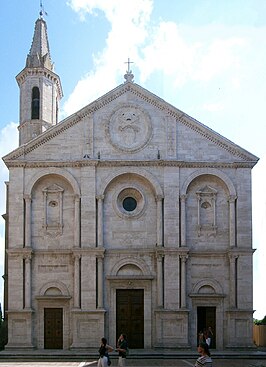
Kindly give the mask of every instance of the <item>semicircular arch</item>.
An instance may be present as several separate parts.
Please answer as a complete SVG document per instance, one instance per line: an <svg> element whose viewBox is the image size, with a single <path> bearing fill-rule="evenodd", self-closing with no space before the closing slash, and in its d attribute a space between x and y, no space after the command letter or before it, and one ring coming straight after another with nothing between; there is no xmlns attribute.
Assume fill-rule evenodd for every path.
<svg viewBox="0 0 266 367"><path fill-rule="evenodd" d="M230 197L231 196L236 196L236 190L231 180L226 174L219 170L212 168L209 168L205 169L200 169L195 171L189 176L187 178L183 184L180 193L181 196L186 194L189 186L192 181L196 178L205 175L211 175L215 176L219 178L224 182L228 189Z"/></svg>
<svg viewBox="0 0 266 367"><path fill-rule="evenodd" d="M52 288L56 288L60 291L62 296L69 296L69 292L68 289L65 284L59 281L55 281L51 282L48 282L43 285L40 290L39 293L40 296L44 296L46 293L48 289Z"/></svg>
<svg viewBox="0 0 266 367"><path fill-rule="evenodd" d="M163 191L158 181L152 174L141 168L134 168L129 167L127 168L122 168L115 172L110 174L101 184L98 194L99 196L104 195L106 189L111 182L118 177L123 175L126 174L134 174L143 178L144 178L152 185L155 195L162 196L163 196Z"/></svg>
<svg viewBox="0 0 266 367"><path fill-rule="evenodd" d="M115 264L111 270L111 276L117 276L118 273L121 268L127 265L133 265L137 267L141 271L142 275L150 276L151 275L150 270L148 266L144 260L137 258L128 257L122 259Z"/></svg>
<svg viewBox="0 0 266 367"><path fill-rule="evenodd" d="M200 293L200 289L204 287L210 287L215 290L215 294L222 294L223 292L223 290L221 284L217 281L213 279L205 279L198 281L194 286L192 292L194 294L198 294Z"/></svg>
<svg viewBox="0 0 266 367"><path fill-rule="evenodd" d="M51 175L56 175L60 176L64 178L69 182L73 189L75 195L81 196L80 195L80 189L78 184L76 180L72 174L65 170L60 168L54 168L56 167L52 168L44 169L35 174L28 183L26 187L25 192L26 195L30 195L34 186L38 180L46 176Z"/></svg>

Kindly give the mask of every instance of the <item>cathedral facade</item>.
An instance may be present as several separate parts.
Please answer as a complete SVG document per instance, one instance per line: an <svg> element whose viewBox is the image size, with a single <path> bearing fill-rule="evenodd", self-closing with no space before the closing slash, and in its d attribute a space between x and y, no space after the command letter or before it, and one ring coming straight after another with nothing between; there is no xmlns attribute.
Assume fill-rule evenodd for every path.
<svg viewBox="0 0 266 367"><path fill-rule="evenodd" d="M57 117L62 91L60 79L53 69L48 42L46 22L41 16L36 22L32 44L25 67L17 76L20 95L19 147L3 158L8 169L6 227L5 310L8 321L8 343L5 349L97 349L101 337L106 336L112 346L120 333L127 333L130 349L176 348L196 348L200 331L211 326L214 334L212 347L220 349L252 346L253 305L252 300L252 264L251 171L258 158L135 83L130 69L125 73L125 82L59 123Z"/></svg>

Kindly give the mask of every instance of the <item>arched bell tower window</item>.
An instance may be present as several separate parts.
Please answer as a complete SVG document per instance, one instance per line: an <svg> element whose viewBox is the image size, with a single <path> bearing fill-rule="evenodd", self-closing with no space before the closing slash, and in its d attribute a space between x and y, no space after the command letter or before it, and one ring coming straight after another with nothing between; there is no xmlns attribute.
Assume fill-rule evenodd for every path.
<svg viewBox="0 0 266 367"><path fill-rule="evenodd" d="M31 119L39 119L40 113L40 92L38 87L33 87L32 92L32 97L31 114Z"/></svg>

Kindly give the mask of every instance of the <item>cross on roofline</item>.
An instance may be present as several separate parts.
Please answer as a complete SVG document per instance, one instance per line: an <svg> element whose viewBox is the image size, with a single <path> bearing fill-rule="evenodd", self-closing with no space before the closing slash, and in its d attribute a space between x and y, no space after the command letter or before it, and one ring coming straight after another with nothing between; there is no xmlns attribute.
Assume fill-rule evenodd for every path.
<svg viewBox="0 0 266 367"><path fill-rule="evenodd" d="M128 64L127 73L131 73L130 66L131 63L135 63L129 60L131 59L129 57L127 62L124 63L127 64Z"/></svg>

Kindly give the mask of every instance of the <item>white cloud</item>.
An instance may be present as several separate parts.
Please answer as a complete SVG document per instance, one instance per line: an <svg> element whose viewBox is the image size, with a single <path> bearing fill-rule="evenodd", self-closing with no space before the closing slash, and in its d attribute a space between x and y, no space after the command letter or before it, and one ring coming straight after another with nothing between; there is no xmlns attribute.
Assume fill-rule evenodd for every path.
<svg viewBox="0 0 266 367"><path fill-rule="evenodd" d="M151 20L153 1L149 0L134 0L134 6L128 8L128 2L121 0L69 0L68 4L85 20L87 14L95 16L102 11L112 27L106 37L106 46L100 54L94 55L94 70L83 76L66 102L63 107L63 115L66 116L76 111L122 82L121 65L129 56L134 62L133 72L138 69L140 82L143 86L154 72L161 72L163 77L171 76L173 86L179 87L190 81L207 82L222 75L224 79L230 80L230 87L240 88L240 83L238 72L240 61L239 52L247 46L246 32L241 36L228 33L228 27L212 24L202 27L189 27L169 21L160 21L155 25Z"/></svg>
<svg viewBox="0 0 266 367"><path fill-rule="evenodd" d="M205 104L204 104L202 108L207 111L213 112L220 111L224 109L224 107L222 103L207 103Z"/></svg>
<svg viewBox="0 0 266 367"><path fill-rule="evenodd" d="M100 0L88 1L90 0L73 0L68 3L75 11L82 15L83 19L86 13L97 14L97 10L103 11L107 19L111 25L111 29L106 38L106 47L102 52L94 56L94 70L83 76L66 102L63 107L63 115L67 116L101 95L113 88L122 81L121 69L121 65L130 57L137 61L138 49L143 43L147 36L147 24L149 24L150 15L152 10L152 1L148 0L134 0L134 6L129 9L128 2L121 0L110 1ZM125 71L127 69L125 64Z"/></svg>
<svg viewBox="0 0 266 367"><path fill-rule="evenodd" d="M222 74L225 70L236 69L239 63L236 49L244 46L246 41L242 38L229 37L221 40L221 38L211 40L211 42L203 44L199 49L198 62L199 60L198 66L194 70L193 77L197 80L208 81L218 75Z"/></svg>
<svg viewBox="0 0 266 367"><path fill-rule="evenodd" d="M143 57L139 62L139 66L141 71L141 81L144 82L155 70L162 70L167 75L172 75L175 84L183 84L188 77L188 76L192 71L193 62L199 45L194 43L190 45L187 43L179 28L175 22L165 22L161 21L157 27L153 27L148 43L143 49L142 53Z"/></svg>
<svg viewBox="0 0 266 367"><path fill-rule="evenodd" d="M132 22L141 26L144 23L146 23L146 17L150 18L149 17L152 9L153 1L151 0L134 0L134 6L129 7L128 1L120 0L69 0L68 3L74 11L78 12L84 19L86 12L97 16L97 10L103 11L107 19L113 24L118 22L118 27L120 27L120 24L127 24L128 21Z"/></svg>

